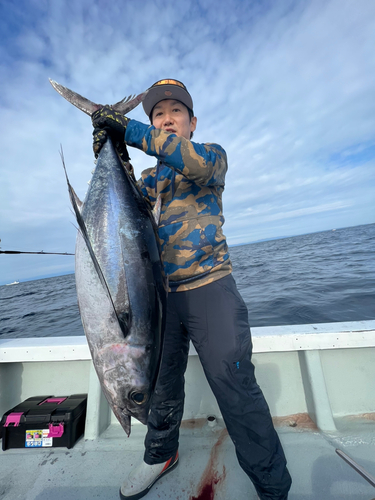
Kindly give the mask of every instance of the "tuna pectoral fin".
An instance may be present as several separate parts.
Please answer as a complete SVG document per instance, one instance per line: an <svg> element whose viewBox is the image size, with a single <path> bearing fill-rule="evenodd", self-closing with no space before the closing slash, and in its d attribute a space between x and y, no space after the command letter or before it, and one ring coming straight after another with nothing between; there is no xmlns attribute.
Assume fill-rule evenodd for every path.
<svg viewBox="0 0 375 500"><path fill-rule="evenodd" d="M80 232L83 238L95 269L102 285L108 297L120 327L125 337L127 336L128 332L126 317L119 317L112 299L110 291L91 244L84 220L83 220L80 209L79 203L81 203L70 184L67 174L62 149L60 153L67 182L71 202L73 207Z"/></svg>
<svg viewBox="0 0 375 500"><path fill-rule="evenodd" d="M74 188L68 183L69 189L69 193L71 198L73 197L78 209L81 210L81 208L83 204L82 202L79 198L75 192ZM65 173L66 175L66 172Z"/></svg>

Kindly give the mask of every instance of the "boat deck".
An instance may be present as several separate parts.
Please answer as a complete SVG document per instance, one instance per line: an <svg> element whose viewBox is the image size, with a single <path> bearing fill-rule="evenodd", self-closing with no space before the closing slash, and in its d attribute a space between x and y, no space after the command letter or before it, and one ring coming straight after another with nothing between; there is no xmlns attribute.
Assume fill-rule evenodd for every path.
<svg viewBox="0 0 375 500"><path fill-rule="evenodd" d="M11 449L0 452L0 499L13 500L87 500L91 499L114 500L119 498L118 489L127 472L142 459L145 427L139 424L133 425L130 438L126 437L118 424L112 424L97 440L80 439L73 448ZM309 419L283 419L275 424L286 453L293 482L289 500L375 500L375 489L335 453L336 448L345 452L369 473L375 476L375 423L370 416L361 420L342 419L336 422L338 431L331 434L319 432ZM147 500L256 500L256 494L252 484L237 463L233 446L221 421L211 427L205 419L183 421L180 439L180 462L178 467L159 481L146 496Z"/></svg>
<svg viewBox="0 0 375 500"><path fill-rule="evenodd" d="M253 358L258 382L266 397L284 448L293 480L289 500L375 500L375 488L335 453L336 448L343 451L369 474L375 477L375 393L373 387L375 376L375 321L253 328ZM88 394L85 434L72 448L26 448L0 451L0 500L117 500L120 486L130 469L142 461L145 426L133 422L131 437L127 438L111 412L101 390L84 336L23 339L0 339L0 415L30 397L43 394L57 397L83 393ZM186 394L184 418L180 436L180 464L174 471L161 479L146 496L148 500L256 500L256 494L251 482L237 463L233 445L220 419L220 411L206 380L197 355L192 349L185 376ZM217 424L211 428L206 419L210 415L217 415Z"/></svg>

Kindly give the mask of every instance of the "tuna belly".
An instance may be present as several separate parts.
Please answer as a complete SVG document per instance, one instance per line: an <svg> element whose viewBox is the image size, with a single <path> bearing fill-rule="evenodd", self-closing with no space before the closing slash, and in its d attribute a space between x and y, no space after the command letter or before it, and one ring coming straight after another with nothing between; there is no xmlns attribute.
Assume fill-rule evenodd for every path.
<svg viewBox="0 0 375 500"><path fill-rule="evenodd" d="M100 281L96 270L93 264L85 243L80 233L77 234L75 265L75 274L77 294L80 315L91 353L94 358L97 351L104 345L115 342L119 342L123 340L124 336L120 328L110 297Z"/></svg>
<svg viewBox="0 0 375 500"><path fill-rule="evenodd" d="M130 429L130 416L134 417L143 423L147 422L150 400L154 385L160 358L160 346L154 343L159 339L157 335L153 337L144 332L144 336L137 334L133 336L131 328L129 334L125 337L120 327L110 299L98 276L82 236L78 232L76 247L76 284L78 301L81 318L95 368L104 393L112 410L125 430L129 435ZM139 342L143 336L144 342Z"/></svg>

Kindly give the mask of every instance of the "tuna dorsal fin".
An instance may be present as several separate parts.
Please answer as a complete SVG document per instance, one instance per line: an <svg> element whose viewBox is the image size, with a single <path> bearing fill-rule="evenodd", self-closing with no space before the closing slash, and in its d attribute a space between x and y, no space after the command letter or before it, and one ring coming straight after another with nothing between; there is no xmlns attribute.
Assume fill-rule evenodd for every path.
<svg viewBox="0 0 375 500"><path fill-rule="evenodd" d="M157 227L159 224L160 216L161 212L162 200L161 195L159 194L156 201L153 209L152 210L152 214L154 218Z"/></svg>
<svg viewBox="0 0 375 500"><path fill-rule="evenodd" d="M101 104L97 104L51 79L48 80L56 91L73 105L90 116L103 106ZM147 91L135 96L126 97L111 107L122 114L126 114L128 113L142 102L148 91Z"/></svg>
<svg viewBox="0 0 375 500"><path fill-rule="evenodd" d="M106 292L112 306L120 327L125 337L127 336L129 330L127 322L127 317L122 315L120 319L119 315L118 315L114 304L111 295L109 288L102 271L93 249L87 232L86 226L82 217L80 208L77 203L77 199L82 204L71 185L68 178L62 148L61 149L60 153L67 182L71 202L73 207L80 232L86 244L87 249L89 253L98 276L103 287Z"/></svg>

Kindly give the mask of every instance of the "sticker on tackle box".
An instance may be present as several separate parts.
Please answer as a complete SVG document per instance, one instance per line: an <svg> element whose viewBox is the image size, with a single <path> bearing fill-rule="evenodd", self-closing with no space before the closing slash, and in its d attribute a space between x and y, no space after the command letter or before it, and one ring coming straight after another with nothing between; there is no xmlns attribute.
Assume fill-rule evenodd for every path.
<svg viewBox="0 0 375 500"><path fill-rule="evenodd" d="M49 429L43 429L39 430L26 430L26 434L25 447L52 447L53 438L49 436Z"/></svg>

